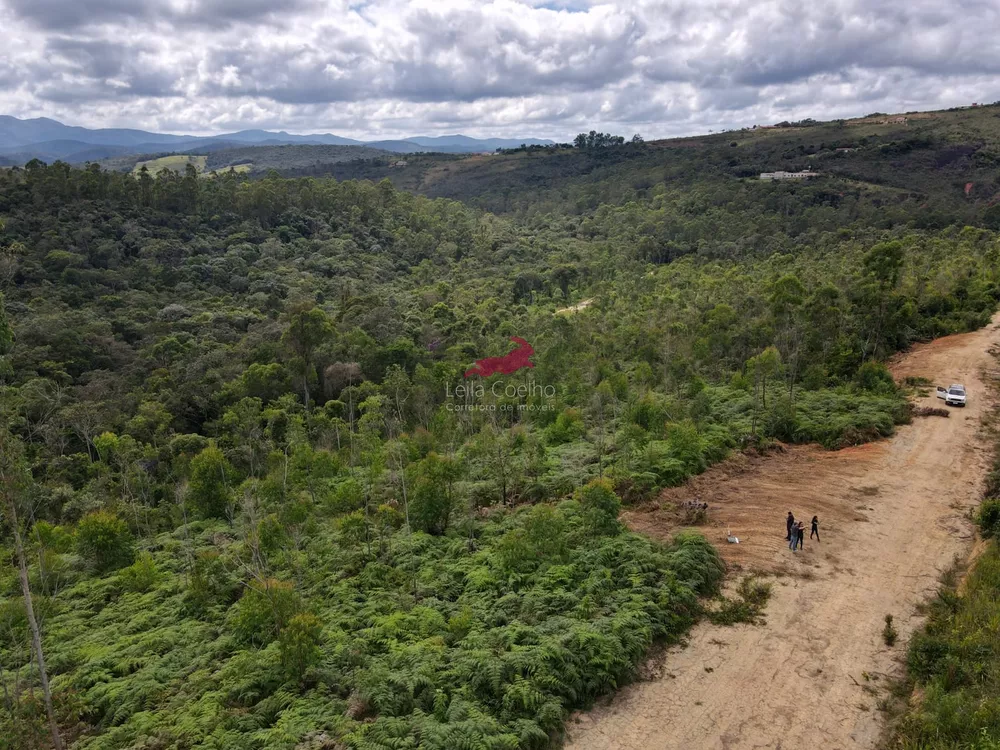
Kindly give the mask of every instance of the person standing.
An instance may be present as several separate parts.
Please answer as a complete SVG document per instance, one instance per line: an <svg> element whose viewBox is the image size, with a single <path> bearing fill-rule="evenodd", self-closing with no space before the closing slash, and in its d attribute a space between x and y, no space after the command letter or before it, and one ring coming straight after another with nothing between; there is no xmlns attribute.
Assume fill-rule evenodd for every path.
<svg viewBox="0 0 1000 750"><path fill-rule="evenodd" d="M790 541L792 538L792 531L795 521L793 513L789 510L786 520L786 541Z"/></svg>
<svg viewBox="0 0 1000 750"><path fill-rule="evenodd" d="M804 522L799 521L796 526L794 534L799 549L804 549Z"/></svg>
<svg viewBox="0 0 1000 750"><path fill-rule="evenodd" d="M811 522L811 526L810 538L811 540L815 534L815 536L817 543L820 539L818 528L818 516L814 516Z"/></svg>
<svg viewBox="0 0 1000 750"><path fill-rule="evenodd" d="M798 543L798 526L793 523L789 530L789 548L793 551L795 551Z"/></svg>

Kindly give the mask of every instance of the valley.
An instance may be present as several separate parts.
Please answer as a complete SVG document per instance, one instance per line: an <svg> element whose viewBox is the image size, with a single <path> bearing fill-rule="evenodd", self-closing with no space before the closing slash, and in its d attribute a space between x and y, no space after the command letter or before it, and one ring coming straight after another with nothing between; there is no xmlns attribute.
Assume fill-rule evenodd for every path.
<svg viewBox="0 0 1000 750"><path fill-rule="evenodd" d="M489 154L396 153L348 143L255 144L185 153L117 154L106 164L28 161L0 171L0 486L4 523L0 538L0 749L33 750L62 743L76 750L194 747L317 750L773 747L825 734L840 747L873 747L883 731L909 750L949 750L1000 722L989 693L989 579L980 574L974 632L947 630L966 601L943 593L938 617L915 616L957 554L1000 531L988 394L1000 288L996 105L904 116L798 123L650 142L583 133L574 147L538 144ZM938 407L932 385L964 381L973 397L966 410L925 416L910 403ZM818 514L822 541L793 554L781 535L787 510L806 520ZM885 721L889 676L929 697ZM762 171L819 171L811 180L760 180Z"/></svg>

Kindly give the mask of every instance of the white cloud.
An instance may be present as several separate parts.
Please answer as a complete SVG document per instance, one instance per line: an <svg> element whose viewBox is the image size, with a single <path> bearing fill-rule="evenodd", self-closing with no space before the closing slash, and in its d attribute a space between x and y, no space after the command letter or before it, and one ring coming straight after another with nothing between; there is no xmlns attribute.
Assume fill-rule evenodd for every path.
<svg viewBox="0 0 1000 750"><path fill-rule="evenodd" d="M21 116L48 116L84 126L127 126L200 133L250 127L332 132L359 137L392 137L450 132L568 138L585 127L658 136L812 116L822 118L943 106L1000 99L1000 7L984 0L828 0L634 0L630 2L421 0L113 0L0 0L0 21L7 43L0 53L0 112Z"/></svg>

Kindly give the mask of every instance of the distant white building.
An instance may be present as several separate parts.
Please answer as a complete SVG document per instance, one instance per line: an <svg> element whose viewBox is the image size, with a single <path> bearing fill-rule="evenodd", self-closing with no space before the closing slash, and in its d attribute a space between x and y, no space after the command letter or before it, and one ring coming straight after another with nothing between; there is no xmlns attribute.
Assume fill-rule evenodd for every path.
<svg viewBox="0 0 1000 750"><path fill-rule="evenodd" d="M809 170L797 172L780 171L760 173L760 180L770 181L779 180L794 180L805 179L819 176L820 173Z"/></svg>

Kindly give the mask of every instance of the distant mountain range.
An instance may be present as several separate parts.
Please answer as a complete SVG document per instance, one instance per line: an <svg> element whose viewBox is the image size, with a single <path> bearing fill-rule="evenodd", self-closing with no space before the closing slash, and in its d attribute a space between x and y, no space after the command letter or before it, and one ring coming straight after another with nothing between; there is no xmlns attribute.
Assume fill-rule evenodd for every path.
<svg viewBox="0 0 1000 750"><path fill-rule="evenodd" d="M478 139L460 135L431 137L421 136L399 140L361 141L329 134L296 135L281 131L248 130L211 136L193 136L155 133L132 129L92 129L66 125L48 118L22 119L0 114L0 165L21 165L35 158L48 162L60 160L73 164L132 154L175 153L207 153L217 150L244 146L310 145L364 146L399 153L431 152L458 153L492 152L499 148L509 148L521 145L551 145L553 141L528 138L498 138Z"/></svg>

